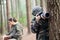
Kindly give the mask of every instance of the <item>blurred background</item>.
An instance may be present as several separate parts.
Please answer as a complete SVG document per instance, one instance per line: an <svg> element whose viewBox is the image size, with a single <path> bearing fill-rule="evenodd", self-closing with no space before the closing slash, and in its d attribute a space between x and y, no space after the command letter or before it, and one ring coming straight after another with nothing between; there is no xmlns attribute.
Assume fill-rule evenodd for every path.
<svg viewBox="0 0 60 40"><path fill-rule="evenodd" d="M44 12L49 12L51 16L51 19L49 23L50 23L50 29L49 27L50 31L49 34L50 32L50 40L55 40L55 39L59 40L60 38L60 0L0 0L0 34L3 35L1 34L6 34L7 33L9 28L7 27L8 25L8 19L12 17L14 17L18 19L18 20L25 29L26 26L27 30L27 33L31 33L30 27L32 18L33 18L32 13L32 8L35 6L39 6L43 7Z"/></svg>
<svg viewBox="0 0 60 40"><path fill-rule="evenodd" d="M7 20L12 17L13 17L17 18L20 23L24 26L26 27L27 26L27 22L29 18L31 21L32 17L30 16L32 16L31 11L32 7L36 6L34 5L39 5L40 7L40 0L27 0L29 1L25 0L1 0L0 3L0 27L1 31L0 31L1 33L4 29L4 33L7 27ZM28 11L28 12L27 13L27 11ZM29 17L28 18L28 16L29 16ZM31 17L31 18L30 19L30 17ZM3 30L2 31L2 29L3 29Z"/></svg>

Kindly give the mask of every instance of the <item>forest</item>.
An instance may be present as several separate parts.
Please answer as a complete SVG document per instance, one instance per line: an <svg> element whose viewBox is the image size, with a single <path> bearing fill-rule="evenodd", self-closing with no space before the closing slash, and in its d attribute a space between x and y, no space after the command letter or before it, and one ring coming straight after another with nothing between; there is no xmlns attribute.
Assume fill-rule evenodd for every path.
<svg viewBox="0 0 60 40"><path fill-rule="evenodd" d="M34 16L32 15L32 9L34 6L41 6L42 7L44 12L46 13L46 12L49 12L51 16L50 20L49 20L49 40L60 40L60 0L0 0L0 36L2 36L4 34L8 33L9 30L9 28L8 28L8 20L9 18L14 17L17 18L18 22L23 26L24 29L23 29L23 33L24 33L24 30L27 30L27 32L25 33L30 34L29 36L27 35L28 38L29 36L32 35L31 37L33 37L34 36L34 38L31 39L30 40L35 40L35 34L31 34L31 29L30 28L31 28L30 25L31 25L31 21ZM0 40L3 40L0 38ZM27 38L26 40L28 40ZM24 34L23 35L24 35ZM23 39L24 40L24 39Z"/></svg>

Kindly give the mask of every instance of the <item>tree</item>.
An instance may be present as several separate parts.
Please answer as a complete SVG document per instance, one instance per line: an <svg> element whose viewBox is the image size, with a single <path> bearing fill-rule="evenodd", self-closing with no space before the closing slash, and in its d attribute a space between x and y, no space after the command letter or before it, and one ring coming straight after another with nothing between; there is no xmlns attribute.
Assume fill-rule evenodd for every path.
<svg viewBox="0 0 60 40"><path fill-rule="evenodd" d="M7 31L5 30L7 26L7 22L6 18L7 20L6 11L6 0L2 0L2 6L3 4L2 9L2 21L3 33L4 33Z"/></svg>
<svg viewBox="0 0 60 40"><path fill-rule="evenodd" d="M42 8L42 0L40 0L40 5Z"/></svg>
<svg viewBox="0 0 60 40"><path fill-rule="evenodd" d="M38 4L37 0L35 0L35 4L38 5Z"/></svg>
<svg viewBox="0 0 60 40"><path fill-rule="evenodd" d="M42 0L35 0L35 4L36 6L40 6L40 4Z"/></svg>
<svg viewBox="0 0 60 40"><path fill-rule="evenodd" d="M0 33L2 34L3 33L2 28L2 0L0 0Z"/></svg>
<svg viewBox="0 0 60 40"><path fill-rule="evenodd" d="M26 8L27 12L27 21L28 33L30 33L30 27L31 23L30 25L31 21L31 1L30 0L26 0L26 6L27 10Z"/></svg>
<svg viewBox="0 0 60 40"><path fill-rule="evenodd" d="M1 4L1 0L0 1L0 6Z"/></svg>
<svg viewBox="0 0 60 40"><path fill-rule="evenodd" d="M46 14L47 10L47 0L40 0L42 1L42 5L41 5L43 8L43 10Z"/></svg>
<svg viewBox="0 0 60 40"><path fill-rule="evenodd" d="M9 4L9 0L6 0L6 11L7 19L7 23L8 33L10 28L9 29L8 25L9 27L8 22L10 12L9 7L10 9Z"/></svg>
<svg viewBox="0 0 60 40"><path fill-rule="evenodd" d="M19 4L18 6L19 0L15 0L16 4L15 3L16 7L16 16L19 21L19 6L18 8Z"/></svg>
<svg viewBox="0 0 60 40"><path fill-rule="evenodd" d="M60 39L60 24L59 26L60 20L60 15L59 17L60 13L60 0L44 0L40 0L40 3L42 1L42 5L40 4L43 8L44 12L49 12L51 16L50 21L49 19L50 26L49 30L50 28L49 33L49 40L60 40L59 37Z"/></svg>
<svg viewBox="0 0 60 40"><path fill-rule="evenodd" d="M50 25L50 40L60 40L60 15L59 17L60 13L60 0L47 0L47 8L51 16Z"/></svg>

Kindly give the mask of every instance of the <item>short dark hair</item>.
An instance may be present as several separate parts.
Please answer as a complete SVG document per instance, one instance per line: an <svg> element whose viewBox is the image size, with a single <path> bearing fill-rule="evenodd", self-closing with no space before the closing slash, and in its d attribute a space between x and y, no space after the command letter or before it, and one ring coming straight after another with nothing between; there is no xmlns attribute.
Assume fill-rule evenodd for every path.
<svg viewBox="0 0 60 40"><path fill-rule="evenodd" d="M13 21L13 18L9 18L8 21Z"/></svg>
<svg viewBox="0 0 60 40"><path fill-rule="evenodd" d="M12 19L14 20L12 21L17 22L17 19L15 18Z"/></svg>
<svg viewBox="0 0 60 40"><path fill-rule="evenodd" d="M8 21L10 21L13 22L11 21L17 22L17 19L15 18L9 18Z"/></svg>

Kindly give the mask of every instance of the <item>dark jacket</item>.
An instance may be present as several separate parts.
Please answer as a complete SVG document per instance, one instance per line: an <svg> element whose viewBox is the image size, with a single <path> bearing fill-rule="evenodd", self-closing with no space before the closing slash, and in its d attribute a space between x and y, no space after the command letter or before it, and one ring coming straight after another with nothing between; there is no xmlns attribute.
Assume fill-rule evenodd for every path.
<svg viewBox="0 0 60 40"><path fill-rule="evenodd" d="M45 20L41 18L39 21L39 23L35 22L37 21L32 22L31 28L32 32L33 30L35 34L36 32L36 40L41 40L39 39L44 40L49 40L49 37L47 37L49 33L49 28L48 23L49 25L48 20L49 19L45 19Z"/></svg>

